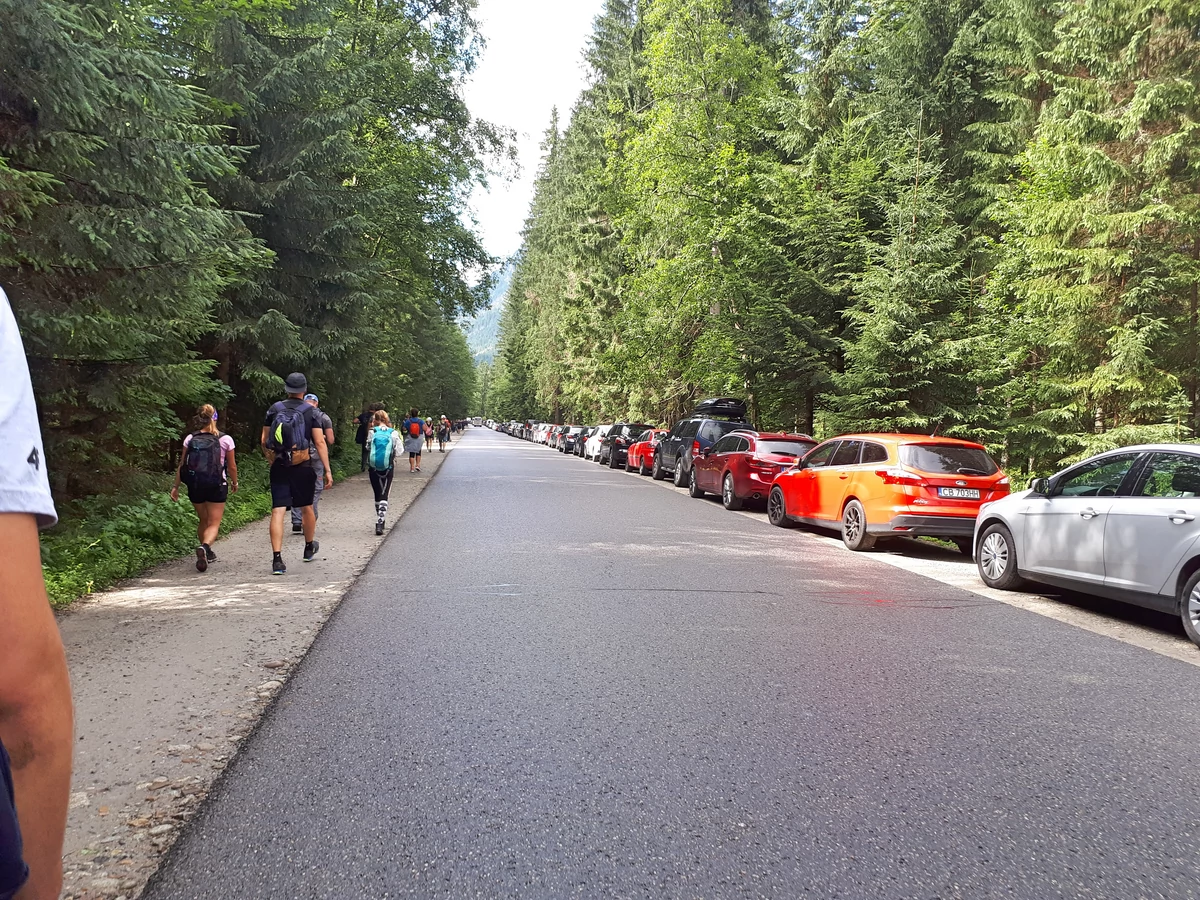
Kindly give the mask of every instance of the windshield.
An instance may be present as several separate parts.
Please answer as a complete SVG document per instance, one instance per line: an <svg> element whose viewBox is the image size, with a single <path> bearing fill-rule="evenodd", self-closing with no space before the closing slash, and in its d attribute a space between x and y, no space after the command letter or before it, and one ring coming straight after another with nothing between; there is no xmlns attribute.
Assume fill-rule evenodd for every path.
<svg viewBox="0 0 1200 900"><path fill-rule="evenodd" d="M784 455L795 457L803 454L815 445L815 442L810 442L795 440L784 440L780 439L764 440L759 439L757 443L757 452L762 453Z"/></svg>
<svg viewBox="0 0 1200 900"><path fill-rule="evenodd" d="M950 444L909 444L900 447L900 459L903 464L923 472L934 474L951 474L985 476L995 474L999 467L983 449Z"/></svg>

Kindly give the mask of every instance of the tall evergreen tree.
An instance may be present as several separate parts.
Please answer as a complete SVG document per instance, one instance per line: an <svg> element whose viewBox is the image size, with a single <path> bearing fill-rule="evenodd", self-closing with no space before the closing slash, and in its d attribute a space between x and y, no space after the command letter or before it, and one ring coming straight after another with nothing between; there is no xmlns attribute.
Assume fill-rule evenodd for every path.
<svg viewBox="0 0 1200 900"><path fill-rule="evenodd" d="M58 495L63 498L93 489L99 475L129 462L143 462L178 430L173 407L221 396L210 376L214 366L194 348L214 326L214 312L224 291L233 290L262 271L270 258L236 214L219 208L203 185L230 178L242 158L222 144L219 130L204 124L204 98L176 81L148 23L125 3L59 0L8 0L0 6L0 215L0 280L9 292L25 338Z"/></svg>

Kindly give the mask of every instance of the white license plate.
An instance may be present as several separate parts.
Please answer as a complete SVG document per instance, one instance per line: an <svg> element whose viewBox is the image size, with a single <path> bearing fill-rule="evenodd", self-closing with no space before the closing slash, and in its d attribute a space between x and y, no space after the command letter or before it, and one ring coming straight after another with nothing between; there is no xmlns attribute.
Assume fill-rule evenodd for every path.
<svg viewBox="0 0 1200 900"><path fill-rule="evenodd" d="M949 487L938 487L937 492L939 497L953 499L980 499L980 489Z"/></svg>

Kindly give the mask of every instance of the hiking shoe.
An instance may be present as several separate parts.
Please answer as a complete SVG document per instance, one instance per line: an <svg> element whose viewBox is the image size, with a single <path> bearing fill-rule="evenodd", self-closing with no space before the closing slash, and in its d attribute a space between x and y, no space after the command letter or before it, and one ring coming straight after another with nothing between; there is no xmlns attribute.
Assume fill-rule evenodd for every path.
<svg viewBox="0 0 1200 900"><path fill-rule="evenodd" d="M195 550L196 560L196 569L200 572L205 572L208 566L208 562L206 557L205 548L202 544Z"/></svg>
<svg viewBox="0 0 1200 900"><path fill-rule="evenodd" d="M217 556L214 552L209 545L202 545L205 551L205 555L208 563L212 563L217 561Z"/></svg>
<svg viewBox="0 0 1200 900"><path fill-rule="evenodd" d="M308 562L312 562L319 549L319 541L314 540L306 543L303 555L303 561Z"/></svg>
<svg viewBox="0 0 1200 900"><path fill-rule="evenodd" d="M281 555L277 554L273 557L272 572L273 575L284 575L286 572L286 566L283 561Z"/></svg>
<svg viewBox="0 0 1200 900"><path fill-rule="evenodd" d="M292 528L292 534L298 534L302 533L303 529L302 524L293 523Z"/></svg>
<svg viewBox="0 0 1200 900"><path fill-rule="evenodd" d="M382 519L377 521L375 529L375 534L379 536L383 535L384 531L384 522Z"/></svg>

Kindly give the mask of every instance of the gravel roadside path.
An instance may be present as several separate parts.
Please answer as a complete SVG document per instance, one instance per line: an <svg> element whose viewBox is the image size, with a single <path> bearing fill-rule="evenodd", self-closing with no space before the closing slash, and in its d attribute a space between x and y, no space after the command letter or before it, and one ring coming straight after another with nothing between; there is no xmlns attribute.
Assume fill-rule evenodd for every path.
<svg viewBox="0 0 1200 900"><path fill-rule="evenodd" d="M376 538L372 491L365 475L354 476L326 491L320 505L318 560L302 563L303 538L287 531L284 548L287 576L271 576L266 520L242 528L213 546L220 560L198 574L192 556L160 566L143 577L75 604L59 618L72 677L76 716L76 741L72 800L64 853L64 897L73 900L138 896L163 853L255 725L323 625L404 512L438 470L446 454L425 453L421 474L399 467L390 495L388 534Z"/></svg>

